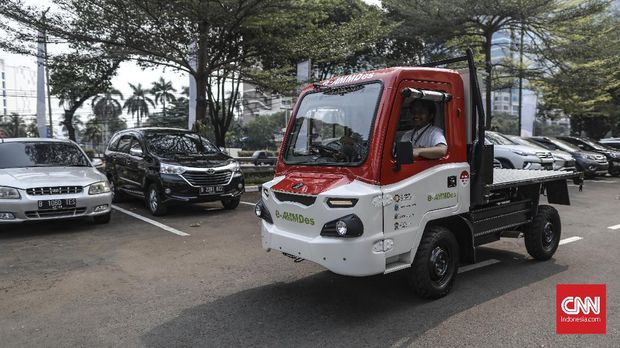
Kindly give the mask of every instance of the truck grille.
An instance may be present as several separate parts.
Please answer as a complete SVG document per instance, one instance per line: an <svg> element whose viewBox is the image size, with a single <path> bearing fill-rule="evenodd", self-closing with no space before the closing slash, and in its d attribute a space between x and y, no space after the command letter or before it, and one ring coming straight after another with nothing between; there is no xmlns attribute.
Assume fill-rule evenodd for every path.
<svg viewBox="0 0 620 348"><path fill-rule="evenodd" d="M232 172L228 170L224 171L218 172L211 174L204 172L186 172L182 174L182 177L190 183L195 186L212 186L223 185L228 184L232 175Z"/></svg>
<svg viewBox="0 0 620 348"><path fill-rule="evenodd" d="M83 187L79 186L59 186L57 187L45 187L31 188L27 189L27 194L35 196L48 195L74 194L83 192Z"/></svg>
<svg viewBox="0 0 620 348"><path fill-rule="evenodd" d="M45 210L31 211L26 211L25 214L29 219L45 218L54 217L68 217L81 215L85 213L86 208L68 208L64 209Z"/></svg>
<svg viewBox="0 0 620 348"><path fill-rule="evenodd" d="M300 195L281 192L277 191L273 191L275 196L279 201L284 202L290 202L299 203L306 206L312 206L316 200L316 196Z"/></svg>

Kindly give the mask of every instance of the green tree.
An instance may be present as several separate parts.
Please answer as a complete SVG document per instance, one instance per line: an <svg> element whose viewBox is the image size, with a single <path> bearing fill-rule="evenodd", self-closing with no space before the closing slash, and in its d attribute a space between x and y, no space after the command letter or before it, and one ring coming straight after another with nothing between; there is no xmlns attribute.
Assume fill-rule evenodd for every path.
<svg viewBox="0 0 620 348"><path fill-rule="evenodd" d="M486 110L491 110L491 93L493 89L494 69L499 62L492 61L491 52L494 45L493 36L500 32L523 31L529 42L527 52L529 57L536 59L542 67L549 62L556 63L556 57L549 55L548 49L569 34L563 31L562 27L588 18L607 9L609 2L605 0L561 1L539 0L428 0L424 1L412 0L384 0L383 4L392 19L399 22L400 26L395 35L399 40L413 43L403 46L404 54L416 55L415 49L422 51L417 57L429 56L437 53L450 55L469 46L478 48L481 55L485 73Z"/></svg>
<svg viewBox="0 0 620 348"><path fill-rule="evenodd" d="M275 146L275 133L278 132L285 127L284 118L284 112L279 112L268 116L258 116L251 121L244 127L247 140L245 143L248 149L252 150L274 148Z"/></svg>
<svg viewBox="0 0 620 348"><path fill-rule="evenodd" d="M147 89L143 89L141 84L139 83L136 85L129 83L129 85L132 90L132 94L125 102L122 108L127 110L132 116L132 118L137 115L137 126L140 127L140 122L143 117L148 117L150 113L149 104L153 107L155 107L153 100L146 95L151 92Z"/></svg>
<svg viewBox="0 0 620 348"><path fill-rule="evenodd" d="M106 91L94 97L91 103L91 107L98 123L102 126L103 136L103 141L106 141L117 129L109 129L115 127L120 121L119 117L122 115L123 108L119 99L123 100L124 98L121 92L115 88L111 88Z"/></svg>
<svg viewBox="0 0 620 348"><path fill-rule="evenodd" d="M12 112L9 116L2 116L0 124L0 127L3 128L8 136L13 138L22 137L26 137L27 133L27 127L23 117L17 113Z"/></svg>
<svg viewBox="0 0 620 348"><path fill-rule="evenodd" d="M60 99L60 104L64 109L64 114L63 125L66 129L71 140L76 141L76 137L73 119L75 112L89 99L110 89L111 85L111 79L116 73L121 60L109 59L102 56L94 56L87 53L77 52L62 55L54 57L49 65L50 73L50 82L51 94L56 96Z"/></svg>
<svg viewBox="0 0 620 348"><path fill-rule="evenodd" d="M571 119L571 133L578 135L585 135L598 139L606 135L609 131L616 132L620 115L620 50L620 21L617 10L596 16L590 21L578 21L565 26L563 30L571 33L566 40L558 42L555 46L551 47L550 52L559 62L553 70L534 84L541 91L543 96L540 108L552 117L560 111Z"/></svg>
<svg viewBox="0 0 620 348"><path fill-rule="evenodd" d="M176 91L173 86L171 81L165 81L162 76L160 79L152 84L151 92L155 97L155 104L159 104L161 101L163 109L162 111L163 115L163 118L166 118L166 102L174 102L175 98L174 94L171 93Z"/></svg>
<svg viewBox="0 0 620 348"><path fill-rule="evenodd" d="M97 120L93 118L87 121L86 126L84 131L83 140L91 143L94 148L96 148L102 143L103 139L103 130L100 124Z"/></svg>

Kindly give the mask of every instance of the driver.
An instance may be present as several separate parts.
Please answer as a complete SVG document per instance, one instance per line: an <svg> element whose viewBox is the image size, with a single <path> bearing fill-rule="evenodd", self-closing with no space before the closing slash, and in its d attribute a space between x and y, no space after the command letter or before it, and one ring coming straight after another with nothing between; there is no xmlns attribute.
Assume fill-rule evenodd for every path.
<svg viewBox="0 0 620 348"><path fill-rule="evenodd" d="M413 154L414 158L439 159L447 154L447 143L443 131L439 128L433 125L432 122L436 113L436 107L434 103L430 101L416 99L411 102L409 108L409 114L414 125L414 129L408 131L403 134L401 141L411 141L413 145Z"/></svg>

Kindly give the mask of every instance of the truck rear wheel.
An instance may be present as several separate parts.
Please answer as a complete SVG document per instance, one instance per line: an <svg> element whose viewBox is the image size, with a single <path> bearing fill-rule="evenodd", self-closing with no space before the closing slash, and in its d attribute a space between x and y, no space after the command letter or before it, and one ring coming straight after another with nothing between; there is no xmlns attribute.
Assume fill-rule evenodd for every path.
<svg viewBox="0 0 620 348"><path fill-rule="evenodd" d="M417 295L424 298L431 299L435 299L440 298L448 294L454 283L458 268L459 260L459 249L457 241L453 234L446 228L442 226L430 226L425 232L420 243L413 262L409 279L410 283Z"/></svg>
<svg viewBox="0 0 620 348"><path fill-rule="evenodd" d="M534 218L530 225L525 229L524 234L526 248L529 254L534 258L538 260L547 260L551 258L558 248L561 235L561 221L557 210L550 206L541 204L538 208L538 213Z"/></svg>

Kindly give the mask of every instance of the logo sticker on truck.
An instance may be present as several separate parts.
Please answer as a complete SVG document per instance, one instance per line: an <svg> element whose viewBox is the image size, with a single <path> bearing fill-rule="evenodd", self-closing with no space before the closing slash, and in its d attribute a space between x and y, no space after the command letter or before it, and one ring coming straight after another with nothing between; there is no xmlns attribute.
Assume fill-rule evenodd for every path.
<svg viewBox="0 0 620 348"><path fill-rule="evenodd" d="M300 223L301 224L314 225L315 223L314 218L310 218L301 214L291 213L286 211L281 213L278 209L275 213L276 217L276 218L292 222Z"/></svg>
<svg viewBox="0 0 620 348"><path fill-rule="evenodd" d="M427 196L427 200L430 202L435 200L442 200L455 198L457 197L457 193L455 192L441 192L443 193L430 194Z"/></svg>

